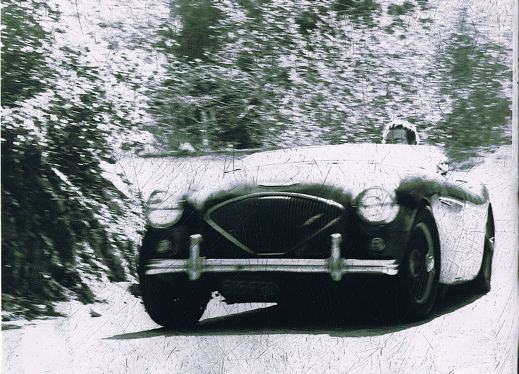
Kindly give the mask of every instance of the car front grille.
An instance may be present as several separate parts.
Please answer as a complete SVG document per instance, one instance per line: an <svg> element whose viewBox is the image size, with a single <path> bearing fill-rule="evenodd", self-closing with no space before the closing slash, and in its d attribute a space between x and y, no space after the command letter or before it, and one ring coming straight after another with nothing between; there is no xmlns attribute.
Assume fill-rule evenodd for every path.
<svg viewBox="0 0 519 374"><path fill-rule="evenodd" d="M266 193L256 193L228 200L213 207L206 212L205 219L208 224L230 242L250 254L257 255L282 255L300 248L310 240L339 221L345 210L344 206L334 201L306 194L282 192L277 193L270 192Z"/></svg>

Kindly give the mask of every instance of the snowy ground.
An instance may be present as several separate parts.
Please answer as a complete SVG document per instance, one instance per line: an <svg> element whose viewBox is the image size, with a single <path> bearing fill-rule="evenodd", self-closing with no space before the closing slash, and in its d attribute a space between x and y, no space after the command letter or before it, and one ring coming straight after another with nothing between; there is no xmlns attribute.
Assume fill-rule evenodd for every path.
<svg viewBox="0 0 519 374"><path fill-rule="evenodd" d="M481 373L513 373L517 372L518 304L517 267L517 166L510 157L511 148L507 147L470 172L477 175L490 187L496 219L497 240L492 291L481 298L453 292L428 322L387 326L371 319L353 318L339 326L322 323L305 324L280 313L277 308L266 305L227 305L217 298L211 301L201 323L193 329L179 333L161 329L148 318L140 301L127 292L128 283L96 285L98 297L107 301L87 306L74 302L60 304L59 309L66 317L3 323L2 328L4 373L261 373L444 373L464 374ZM137 180L139 189L146 191L159 182L150 179L158 170L167 171L170 163L161 159L130 159L119 165L130 180ZM205 165L206 161L186 163L174 171L183 175Z"/></svg>

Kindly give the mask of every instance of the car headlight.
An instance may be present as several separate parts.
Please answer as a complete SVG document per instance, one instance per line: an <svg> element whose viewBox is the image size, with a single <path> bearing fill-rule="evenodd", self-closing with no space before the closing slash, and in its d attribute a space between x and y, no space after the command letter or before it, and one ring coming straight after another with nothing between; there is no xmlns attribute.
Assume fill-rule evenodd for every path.
<svg viewBox="0 0 519 374"><path fill-rule="evenodd" d="M370 188L362 192L359 196L357 204L357 210L360 217L369 222L378 223L388 223L394 220L398 214L399 208L395 201L395 198L393 194L379 187L373 187L375 188Z"/></svg>
<svg viewBox="0 0 519 374"><path fill-rule="evenodd" d="M183 213L182 204L182 199L172 195L165 191L154 191L150 196L146 205L146 209L145 211L148 222L152 227L161 228L172 225L178 221Z"/></svg>

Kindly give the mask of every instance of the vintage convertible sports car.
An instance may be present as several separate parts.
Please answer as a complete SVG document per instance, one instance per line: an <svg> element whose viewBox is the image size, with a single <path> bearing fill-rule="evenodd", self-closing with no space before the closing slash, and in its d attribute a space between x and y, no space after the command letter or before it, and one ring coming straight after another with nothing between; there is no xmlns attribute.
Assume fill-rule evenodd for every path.
<svg viewBox="0 0 519 374"><path fill-rule="evenodd" d="M236 161L229 170L207 168L186 178L190 183L182 188L172 179L171 191L154 191L146 205L148 225L142 244L138 268L142 297L146 310L155 322L166 327L181 327L196 323L202 315L213 291L217 291L229 303L252 302L307 302L326 289L328 301L347 299L346 287L360 277L374 278L385 292L387 307L406 319L425 318L431 312L440 289L444 286L465 283L478 293L489 292L494 244L494 221L487 188L480 183L469 179L465 172L447 169L442 153L436 148L424 145L343 144L339 145L261 152Z"/></svg>

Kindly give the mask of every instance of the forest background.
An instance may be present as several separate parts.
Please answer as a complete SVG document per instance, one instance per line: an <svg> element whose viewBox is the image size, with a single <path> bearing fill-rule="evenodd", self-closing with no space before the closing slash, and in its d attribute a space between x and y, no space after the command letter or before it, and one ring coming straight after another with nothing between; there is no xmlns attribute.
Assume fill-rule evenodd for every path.
<svg viewBox="0 0 519 374"><path fill-rule="evenodd" d="M393 119L404 119L417 125L424 142L442 147L456 163L465 163L512 141L512 61L514 1L506 2L429 0L402 1L360 0L153 0L76 0L3 0L2 5L2 319L53 314L55 302L72 299L93 303L92 282L132 281L143 222L140 197L125 195L117 185L126 178L121 174L117 182L105 171L124 154L182 155L351 142L381 142L384 124Z"/></svg>

